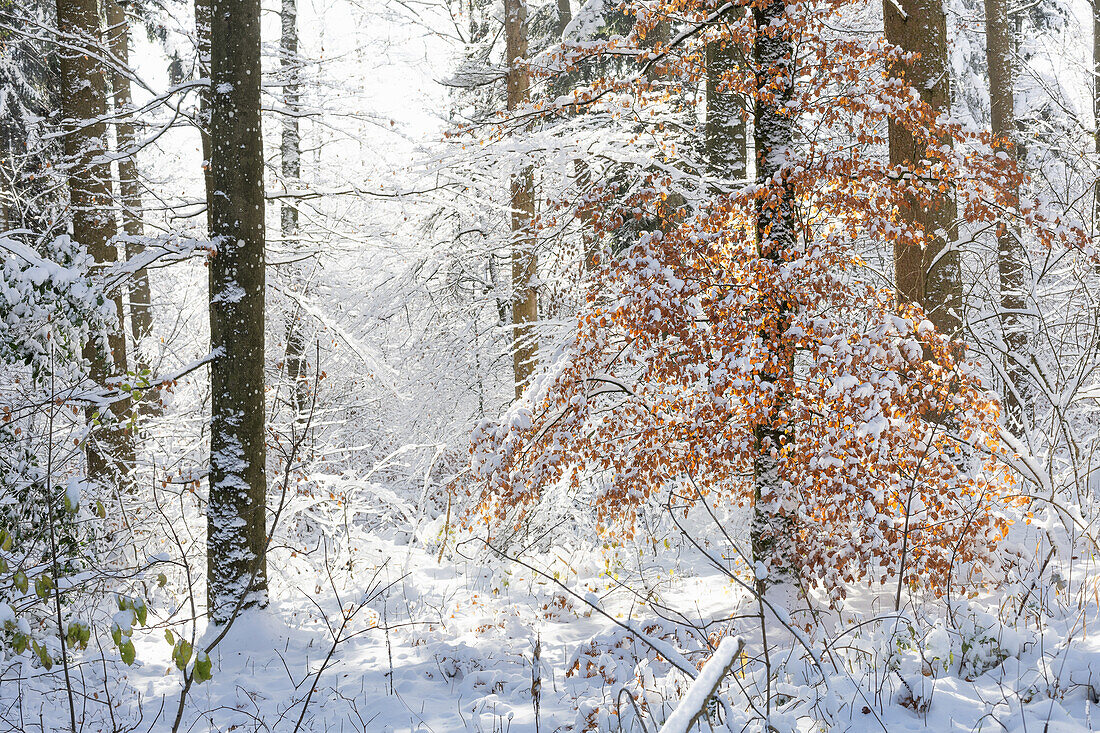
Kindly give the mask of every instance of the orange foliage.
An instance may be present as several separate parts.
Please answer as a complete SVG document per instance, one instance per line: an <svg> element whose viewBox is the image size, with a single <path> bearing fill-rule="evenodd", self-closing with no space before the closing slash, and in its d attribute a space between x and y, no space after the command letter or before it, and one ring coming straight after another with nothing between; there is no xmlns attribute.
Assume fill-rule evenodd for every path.
<svg viewBox="0 0 1100 733"><path fill-rule="evenodd" d="M1043 245L1080 245L1081 232L1013 199L1020 174L991 144L988 135L936 118L913 90L884 71L897 52L874 34L841 31L863 4L848 0L788 3L785 26L768 32L788 34L796 50L792 114L798 131L780 175L694 202L598 270L572 343L556 356L501 422L480 425L473 436L473 492L492 526L515 527L548 491L568 491L590 500L604 530L630 536L640 506L674 495L679 504L753 501L757 426L781 429L782 445L766 446L779 460L780 483L760 497L773 513L792 519L801 579L841 598L845 582L903 576L905 583L943 589L956 562L982 562L1007 528L999 506L1010 478L999 468L998 405L961 345L936 332L917 307L897 303L888 277L868 266L861 253L894 245L922 246L928 234L905 223L898 209L947 193L955 198L965 231L993 230L1010 218ZM732 18L675 37L670 47L643 48L640 41L660 18L674 18L681 29L715 15L714 7L694 0L671 0L645 15L628 38L561 50L566 64L623 54L660 72L605 77L574 93L571 106L534 105L528 115L607 108L646 119L646 110L668 110L702 75L705 42L740 44L750 62L723 81L759 104L772 103L782 70L750 68L755 31L750 20ZM579 213L603 235L642 213L659 221L672 182L650 170L642 186L618 201L609 188L591 195ZM792 198L798 242L776 254L757 243L755 216L782 196ZM929 158L901 168L888 163L886 121L892 117L928 144ZM653 124L646 130L673 162L675 136Z"/></svg>

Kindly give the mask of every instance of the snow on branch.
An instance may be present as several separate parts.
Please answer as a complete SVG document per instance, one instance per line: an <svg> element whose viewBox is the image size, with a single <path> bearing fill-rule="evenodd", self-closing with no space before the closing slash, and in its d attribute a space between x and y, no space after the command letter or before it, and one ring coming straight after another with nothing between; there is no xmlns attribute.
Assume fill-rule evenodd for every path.
<svg viewBox="0 0 1100 733"><path fill-rule="evenodd" d="M724 637L717 649L704 666L677 707L661 727L660 733L687 733L703 713L707 704L715 694L723 678L727 675L744 646L743 640L737 637Z"/></svg>

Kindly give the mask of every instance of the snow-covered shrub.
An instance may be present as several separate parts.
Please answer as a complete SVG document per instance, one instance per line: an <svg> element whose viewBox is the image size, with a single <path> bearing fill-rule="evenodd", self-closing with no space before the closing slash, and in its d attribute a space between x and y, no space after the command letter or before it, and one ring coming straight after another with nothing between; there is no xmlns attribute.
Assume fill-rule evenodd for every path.
<svg viewBox="0 0 1100 733"><path fill-rule="evenodd" d="M49 669L60 653L60 633L71 648L81 648L90 638L88 621L80 620L84 610L94 607L111 575L107 560L110 544L101 541L114 533L122 522L108 516L107 507L117 505L106 489L86 482L82 448L91 430L108 419L88 410L96 402L87 378L87 355L106 348L106 322L115 316L101 280L92 273L89 256L66 235L47 241L0 237L0 481L0 601L5 615L0 646L8 657L29 654L35 664ZM64 629L57 629L59 603Z"/></svg>
<svg viewBox="0 0 1100 733"><path fill-rule="evenodd" d="M41 253L24 242L7 238L1 238L0 285L0 363L10 366L22 365L31 369L33 378L41 380L48 375L71 377L77 369L85 343L90 339L102 346L103 325L112 314L102 288L93 280L89 271L90 259L67 235L45 244Z"/></svg>

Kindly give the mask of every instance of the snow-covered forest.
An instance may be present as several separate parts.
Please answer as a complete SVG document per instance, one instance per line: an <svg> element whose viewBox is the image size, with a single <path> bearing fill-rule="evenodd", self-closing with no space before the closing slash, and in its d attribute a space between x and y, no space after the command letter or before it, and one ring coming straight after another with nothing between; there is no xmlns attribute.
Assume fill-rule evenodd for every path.
<svg viewBox="0 0 1100 733"><path fill-rule="evenodd" d="M0 732L337 731L681 733L823 731L1100 731L1100 49L1100 4L1063 0L0 0Z"/></svg>

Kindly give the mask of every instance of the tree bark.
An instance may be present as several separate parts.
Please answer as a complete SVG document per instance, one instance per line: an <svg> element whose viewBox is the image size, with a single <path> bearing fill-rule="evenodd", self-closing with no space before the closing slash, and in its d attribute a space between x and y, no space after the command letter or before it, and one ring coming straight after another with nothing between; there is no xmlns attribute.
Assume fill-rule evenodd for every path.
<svg viewBox="0 0 1100 733"><path fill-rule="evenodd" d="M924 247L899 243L895 245L895 283L901 299L920 304L939 332L955 337L961 329L962 305L961 257L955 246L956 205L947 193L935 193L928 202L910 195L901 203L899 215L903 221L924 232ZM941 0L888 0L883 4L886 40L908 53L917 53L920 57L907 63L898 63L889 71L896 76L904 75L904 81L918 92L921 99L936 114L948 111L950 102L950 72L947 61L946 20ZM911 166L919 166L927 157L927 144L892 118L889 124L890 164L903 170Z"/></svg>
<svg viewBox="0 0 1100 733"><path fill-rule="evenodd" d="M260 0L212 0L211 37L210 169L212 212L212 238L217 250L210 263L210 316L211 346L216 358L211 364L212 420L208 515L208 602L211 619L216 623L228 622L237 608L266 604L266 512L264 342L265 233L260 93Z"/></svg>
<svg viewBox="0 0 1100 733"><path fill-rule="evenodd" d="M105 76L93 53L70 48L60 49L61 93L65 154L67 158L73 238L84 246L98 265L117 262L117 250L112 240L115 234L115 224L109 211L112 198L111 170L105 155L107 132L103 119L108 108ZM111 420L88 440L86 452L89 478L96 481L111 482L118 480L127 483L132 472L134 457L133 435L128 426L130 399L119 399L110 404ZM85 345L84 354L91 364L90 376L96 385L104 386L124 375L127 367L124 311L121 293L111 298L116 314L114 322L109 325L108 344L110 355L104 355L91 342ZM101 41L98 0L56 0L59 31L74 45L96 47ZM97 410L91 407L88 419L93 419Z"/></svg>
<svg viewBox="0 0 1100 733"><path fill-rule="evenodd" d="M594 205L590 203L582 204L579 214L581 222L582 252L582 271L586 274L590 274L595 271L599 263L601 255L600 241L596 229L596 210ZM583 158L575 158L574 163L574 171L576 186L579 194L583 196L588 194L592 188L593 180L591 168Z"/></svg>
<svg viewBox="0 0 1100 733"><path fill-rule="evenodd" d="M780 452L787 432L782 416L785 399L782 385L792 377L793 360L783 347L775 348L789 328L790 306L780 272L797 241L794 193L787 179L786 153L794 138L794 119L784 110L793 97L793 64L794 50L783 0L772 0L752 9L756 27L765 30L757 35L754 52L757 71L754 128L757 185L769 194L758 203L756 234L758 251L768 270L770 287L762 291L762 343L773 345L773 350L762 367L761 381L772 395L769 412L754 429L754 513L751 531L751 542L754 561L768 569L768 577L757 579L757 589L762 594L771 586L790 578L794 571L794 524L782 507L785 491Z"/></svg>
<svg viewBox="0 0 1100 733"><path fill-rule="evenodd" d="M1027 325L1024 320L1023 312L1027 305L1027 258L1017 229L1006 224L998 233L998 261L1000 296L1000 323L1007 353L1004 360L1008 380L1004 392L1005 424L1016 436L1021 436L1030 421L1031 391L1030 378L1026 363L1029 348ZM1017 131L1014 111L1015 55L1015 27L1008 16L1008 0L985 0L986 26L986 52L989 74L991 109L991 128L994 138L994 145L1014 163L1018 162L1016 145ZM1018 205L1019 191L1012 190L1013 206Z"/></svg>
<svg viewBox="0 0 1100 733"><path fill-rule="evenodd" d="M296 185L300 178L300 134L298 113L300 108L297 14L297 0L282 0L280 54L284 83L282 90L285 113L283 117L280 153L281 176L285 186ZM295 305L287 323L286 365L292 393L292 401L296 422L304 422L309 409L308 380L305 338L301 326L301 308ZM298 249L299 214L295 200L290 197L281 203L280 215L281 235L285 245L292 251Z"/></svg>
<svg viewBox="0 0 1100 733"><path fill-rule="evenodd" d="M210 102L210 88L208 84L200 89L198 96L199 102L197 124L200 134L206 195L206 215L208 232L213 230L213 209L212 194L215 189L211 177ZM211 26L212 0L194 0L194 8L198 57L197 62L198 72L202 78L209 80L211 72Z"/></svg>
<svg viewBox="0 0 1100 733"><path fill-rule="evenodd" d="M538 318L538 299L534 283L537 271L536 244L533 229L535 210L533 166L526 165L511 178L512 282L513 364L516 399L520 397L534 370L537 359L537 336L533 324ZM529 101L529 78L525 63L528 50L525 0L504 0L507 74L507 109L512 112Z"/></svg>
<svg viewBox="0 0 1100 733"><path fill-rule="evenodd" d="M556 4L557 12L557 24L555 30L556 37L560 40L564 40L565 32L567 27L572 19L571 7L570 0L557 0Z"/></svg>
<svg viewBox="0 0 1100 733"><path fill-rule="evenodd" d="M735 72L740 65L740 49L734 44L721 41L713 41L706 46L706 116L704 141L708 172L722 183L745 180L747 176L747 128L743 102L740 95L725 88L722 76Z"/></svg>
<svg viewBox="0 0 1100 733"><path fill-rule="evenodd" d="M581 222L582 252L582 273L589 274L594 271L599 261L599 242L595 232L595 211L591 205L581 206L577 216ZM584 196L592 184L592 175L591 168L583 158L578 157L573 160L574 172L574 183L579 195ZM558 13L556 35L559 40L564 42L566 30L572 19L572 14L570 0L557 0L557 9ZM561 72L557 86L557 95L566 94L573 83L572 74Z"/></svg>
<svg viewBox="0 0 1100 733"><path fill-rule="evenodd" d="M682 222L687 210L687 202L683 194L675 190L669 190L665 198L655 201L656 220L651 224L666 235ZM656 53L668 53L672 37L672 22L666 10L662 10L656 21L642 39L642 47ZM665 82L668 72L661 61L649 65L646 74L646 78L652 92L663 86L668 90ZM658 173L658 169L652 166L647 168L647 173ZM644 226L650 226L651 222L645 222Z"/></svg>
<svg viewBox="0 0 1100 733"><path fill-rule="evenodd" d="M137 162L137 135L133 117L127 114L132 105L130 78L124 73L129 64L129 36L128 22L122 5L116 0L104 0L108 27L108 39L111 52L122 67L112 75L115 108L121 115L116 130L119 151L118 170L123 230L128 237L125 245L127 260L142 255L144 248L138 238L143 237L142 203ZM144 267L135 272L130 283L130 325L134 348L134 363L139 374L149 373L149 363L142 355L142 342L151 335L153 322L148 270Z"/></svg>

